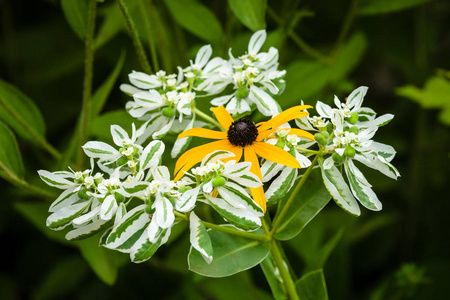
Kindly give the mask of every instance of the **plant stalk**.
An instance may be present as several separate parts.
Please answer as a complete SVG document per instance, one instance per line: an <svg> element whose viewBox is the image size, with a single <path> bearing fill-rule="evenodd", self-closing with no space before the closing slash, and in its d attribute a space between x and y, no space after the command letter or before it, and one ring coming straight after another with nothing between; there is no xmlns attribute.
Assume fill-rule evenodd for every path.
<svg viewBox="0 0 450 300"><path fill-rule="evenodd" d="M277 242L275 239L272 239L271 244L271 253L277 267L283 280L283 283L286 289L286 291L290 299L295 300L299 300L299 297L296 290L294 282L288 269L286 265L283 260L281 251Z"/></svg>
<svg viewBox="0 0 450 300"><path fill-rule="evenodd" d="M218 128L222 130L222 131L226 131L218 122L211 117L206 114L198 109L199 108L194 107L193 109L194 113L195 114L207 121L214 125Z"/></svg>

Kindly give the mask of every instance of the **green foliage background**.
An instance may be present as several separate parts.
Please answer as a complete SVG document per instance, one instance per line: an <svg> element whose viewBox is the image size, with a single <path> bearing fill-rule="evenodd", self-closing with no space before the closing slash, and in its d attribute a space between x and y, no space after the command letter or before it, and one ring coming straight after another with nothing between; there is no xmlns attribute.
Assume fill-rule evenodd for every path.
<svg viewBox="0 0 450 300"><path fill-rule="evenodd" d="M146 51L150 49L152 39L158 56L149 60L155 72L157 62L167 72L176 72L176 65L185 66L203 44L212 43L215 56L227 57L230 46L235 54L246 52L247 42L253 31L266 27L268 34L265 49L273 45L279 49L281 69L287 68L286 91L277 99L284 109L302 101L313 106L317 99L330 104L335 94L342 99L354 88L361 85L370 87L365 103L380 114L394 113L394 121L379 131L378 140L394 146L398 153L393 162L403 176L395 182L367 169L368 177L384 206L380 213L364 210L360 218L351 217L331 202L297 237L286 243L286 251L297 274L307 274L320 281L320 274L311 271L323 268L330 299L446 299L450 293L449 202L450 76L450 2L442 0L279 1L247 0L212 1L184 0L126 0ZM190 246L184 227L147 263L137 265L129 263L127 256L97 247L95 239L68 244L61 234L45 228L49 199L32 191L30 185L39 186L51 193L39 180L36 169L64 170L70 162L71 138L81 110L85 56L83 39L86 35L88 1L78 0L1 0L0 5L1 32L0 41L0 160L3 168L11 169L19 181L14 181L7 172L1 170L0 191L0 240L3 256L0 263L0 298L5 299L144 299L271 299L271 292L260 267L222 279L205 278L188 271L186 257ZM117 2L106 0L98 4L93 85L96 102L90 137L109 141L109 124L113 123L128 127L132 120L123 110L127 99L118 89L119 83L128 82L127 74L134 70L142 70ZM54 164L55 148L66 158L60 165ZM312 300L307 285L303 285L301 295Z"/></svg>

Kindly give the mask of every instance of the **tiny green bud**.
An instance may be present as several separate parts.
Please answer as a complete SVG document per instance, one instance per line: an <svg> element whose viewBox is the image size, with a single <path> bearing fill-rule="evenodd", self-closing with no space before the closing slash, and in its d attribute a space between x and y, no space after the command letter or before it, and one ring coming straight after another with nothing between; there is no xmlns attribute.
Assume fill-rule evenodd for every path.
<svg viewBox="0 0 450 300"><path fill-rule="evenodd" d="M172 118L173 117L175 113L173 109L170 107L165 107L162 111L162 113L165 117L170 118Z"/></svg>
<svg viewBox="0 0 450 300"><path fill-rule="evenodd" d="M354 112L356 113L352 113L350 117L348 118L348 122L353 125L357 123L359 115L357 114L359 113Z"/></svg>
<svg viewBox="0 0 450 300"><path fill-rule="evenodd" d="M219 175L215 177L212 181L213 186L215 187L219 187L225 185L226 181L227 180L223 177Z"/></svg>
<svg viewBox="0 0 450 300"><path fill-rule="evenodd" d="M152 207L152 203L150 203L145 207L145 212L148 214L154 213L152 212L154 211Z"/></svg>
<svg viewBox="0 0 450 300"><path fill-rule="evenodd" d="M237 99L242 99L247 98L249 93L247 89L242 87L240 88L236 91L235 95Z"/></svg>
<svg viewBox="0 0 450 300"><path fill-rule="evenodd" d="M86 189L82 189L78 191L78 196L82 199L86 200L90 199L90 197L87 193L88 190Z"/></svg>
<svg viewBox="0 0 450 300"><path fill-rule="evenodd" d="M181 193L183 193L187 191L192 189L193 188L189 186L185 186L179 189L180 194Z"/></svg>
<svg viewBox="0 0 450 300"><path fill-rule="evenodd" d="M354 157L356 153L354 148L350 146L347 146L345 150L344 151L344 156L346 156L352 158Z"/></svg>
<svg viewBox="0 0 450 300"><path fill-rule="evenodd" d="M322 134L324 132L319 132L321 133L316 133L314 136L314 137L318 144L322 145L326 145L327 141L327 137L326 139Z"/></svg>
<svg viewBox="0 0 450 300"><path fill-rule="evenodd" d="M128 162L128 158L124 156L120 157L117 161L117 165L120 166L121 166L127 163Z"/></svg>
<svg viewBox="0 0 450 300"><path fill-rule="evenodd" d="M276 142L276 146L282 149L284 149L285 143L286 142L282 139L279 139L277 143Z"/></svg>
<svg viewBox="0 0 450 300"><path fill-rule="evenodd" d="M342 156L335 152L335 153L332 154L332 157L335 162L340 164L344 162L345 160L345 156Z"/></svg>
<svg viewBox="0 0 450 300"><path fill-rule="evenodd" d="M328 140L329 136L329 133L326 131L322 131L321 133L322 137L326 140Z"/></svg>
<svg viewBox="0 0 450 300"><path fill-rule="evenodd" d="M138 147L134 147L133 156L137 154L138 154L139 150L139 148Z"/></svg>
<svg viewBox="0 0 450 300"><path fill-rule="evenodd" d="M360 133L359 132L359 128L356 126L352 126L349 130L349 132L356 134Z"/></svg>
<svg viewBox="0 0 450 300"><path fill-rule="evenodd" d="M326 128L328 133L329 133L333 132L333 128L334 130L333 125L330 121L329 124L328 122Z"/></svg>
<svg viewBox="0 0 450 300"><path fill-rule="evenodd" d="M124 202L125 198L125 196L117 192L115 192L114 195L115 198L118 203Z"/></svg>

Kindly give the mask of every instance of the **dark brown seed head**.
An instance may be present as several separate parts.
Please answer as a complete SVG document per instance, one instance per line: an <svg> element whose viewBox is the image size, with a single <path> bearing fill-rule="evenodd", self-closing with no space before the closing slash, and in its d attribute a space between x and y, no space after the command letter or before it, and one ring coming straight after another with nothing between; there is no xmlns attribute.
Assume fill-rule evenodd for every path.
<svg viewBox="0 0 450 300"><path fill-rule="evenodd" d="M227 134L229 142L234 146L243 147L250 145L252 145L254 141L256 141L257 135L258 137L258 132L257 128L254 123L246 119L242 118L232 123L229 129Z"/></svg>

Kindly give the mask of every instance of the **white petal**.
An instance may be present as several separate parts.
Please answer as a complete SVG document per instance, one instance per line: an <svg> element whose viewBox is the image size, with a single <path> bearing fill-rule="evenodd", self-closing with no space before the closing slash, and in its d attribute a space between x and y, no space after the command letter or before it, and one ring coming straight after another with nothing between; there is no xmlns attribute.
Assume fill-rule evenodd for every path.
<svg viewBox="0 0 450 300"><path fill-rule="evenodd" d="M256 55L260 50L266 39L266 31L264 30L259 30L253 34L249 42L248 49L248 53L252 55Z"/></svg>
<svg viewBox="0 0 450 300"><path fill-rule="evenodd" d="M207 63L212 54L212 49L211 45L206 45L199 49L195 59L195 64L201 68L203 68Z"/></svg>

